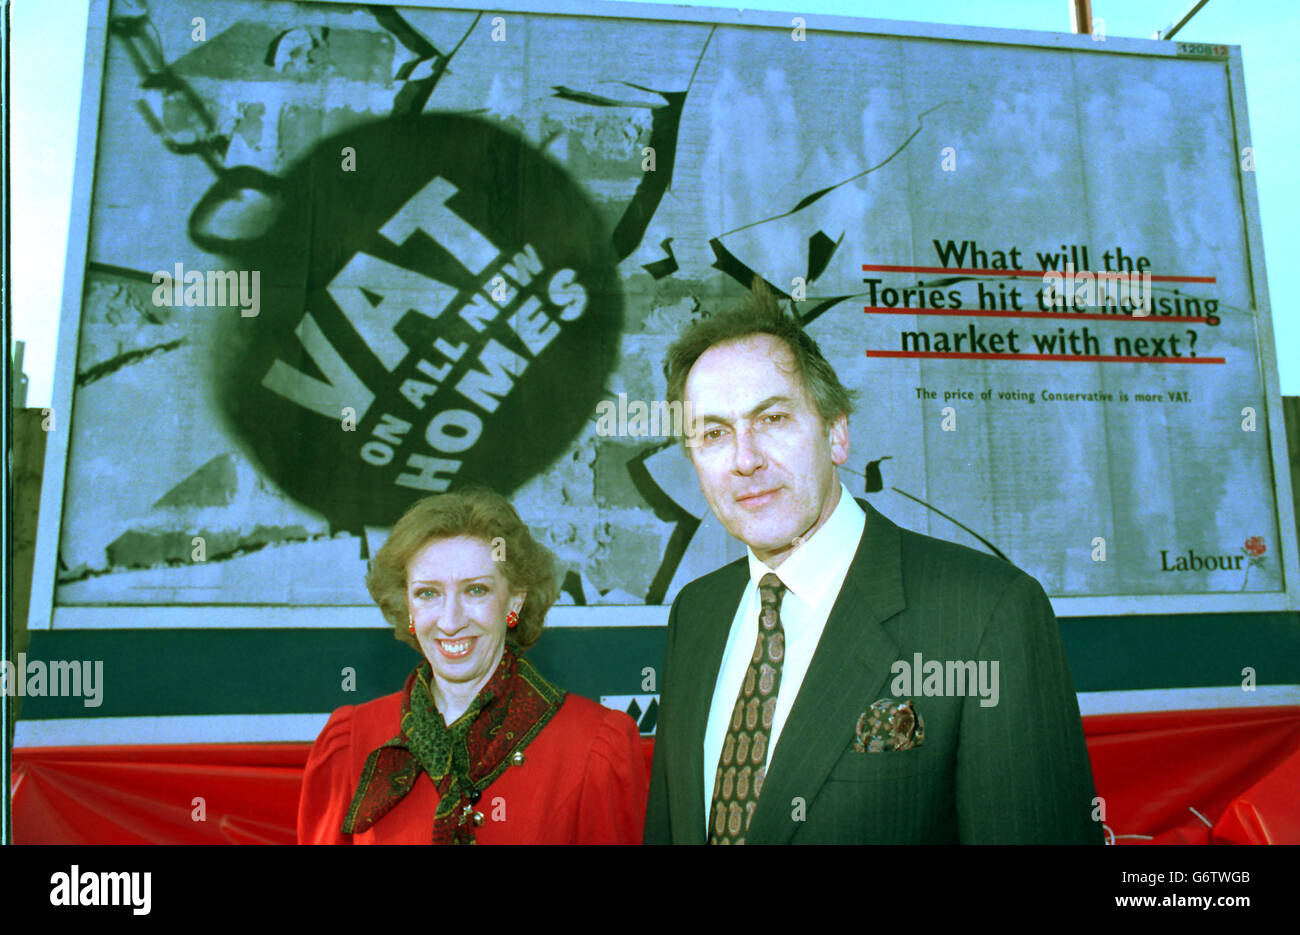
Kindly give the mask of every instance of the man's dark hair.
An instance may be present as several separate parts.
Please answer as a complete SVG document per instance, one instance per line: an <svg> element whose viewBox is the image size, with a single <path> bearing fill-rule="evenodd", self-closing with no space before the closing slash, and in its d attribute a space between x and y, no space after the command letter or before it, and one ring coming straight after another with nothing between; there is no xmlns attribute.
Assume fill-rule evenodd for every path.
<svg viewBox="0 0 1300 935"><path fill-rule="evenodd" d="M854 393L845 388L813 339L807 335L798 319L781 308L775 295L761 278L754 277L750 295L740 304L713 316L699 319L689 325L668 350L664 364L669 404L683 402L685 384L690 370L705 352L716 345L761 334L770 335L782 341L790 350L798 375L824 422L828 424L841 414L847 416L852 413Z"/></svg>

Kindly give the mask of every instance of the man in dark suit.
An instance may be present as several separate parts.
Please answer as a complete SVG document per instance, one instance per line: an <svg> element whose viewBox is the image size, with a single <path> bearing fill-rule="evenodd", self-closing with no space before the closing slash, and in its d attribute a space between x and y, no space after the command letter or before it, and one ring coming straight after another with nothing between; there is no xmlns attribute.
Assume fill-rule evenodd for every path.
<svg viewBox="0 0 1300 935"><path fill-rule="evenodd" d="M645 843L1101 843L1102 833L1077 701L1051 605L1037 581L1001 559L899 528L841 484L835 468L848 458L851 398L813 341L760 284L746 306L694 323L668 352L668 400L682 402L690 420L685 446L706 499L723 526L750 548L748 556L690 583L679 594L670 613L645 835Z"/></svg>

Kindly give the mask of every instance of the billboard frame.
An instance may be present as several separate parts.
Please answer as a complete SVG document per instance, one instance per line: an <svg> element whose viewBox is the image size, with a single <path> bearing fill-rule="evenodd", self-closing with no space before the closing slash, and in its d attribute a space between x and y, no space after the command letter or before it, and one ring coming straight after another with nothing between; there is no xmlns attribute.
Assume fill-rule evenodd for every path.
<svg viewBox="0 0 1300 935"><path fill-rule="evenodd" d="M201 605L56 605L54 601L73 400L107 52L110 0L93 0L89 16L72 203L55 368L52 409L56 426L47 442L28 630L145 628L186 626L233 628L297 626L298 618L315 627L388 627L371 605L317 607L296 605L205 604ZM1240 47L1033 31L735 9L581 0L566 4L564 10L549 9L539 0L500 0L489 10L465 0L409 0L403 7L614 19L626 19L789 29L800 19L808 33L832 32L1178 59L1221 61L1226 69L1236 152L1251 145ZM1300 610L1300 558L1285 432L1255 176L1238 162L1237 174L1266 406L1272 486L1282 554L1282 591L1188 595L1106 595L1050 598L1058 617L1152 614L1250 613ZM628 626L666 625L669 607L654 604L556 608L551 626ZM345 0L309 0L314 3L345 5Z"/></svg>

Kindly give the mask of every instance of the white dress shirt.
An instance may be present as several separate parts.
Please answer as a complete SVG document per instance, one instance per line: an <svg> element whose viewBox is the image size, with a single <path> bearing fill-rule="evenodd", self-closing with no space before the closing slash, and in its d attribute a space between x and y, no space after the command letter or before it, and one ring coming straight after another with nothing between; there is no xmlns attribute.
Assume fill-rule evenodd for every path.
<svg viewBox="0 0 1300 935"><path fill-rule="evenodd" d="M758 618L762 606L757 584L765 574L775 573L786 587L779 611L785 636L785 658L767 751L770 764L785 722L797 696L829 616L860 543L867 517L841 482L839 501L826 523L783 561L777 569L771 569L748 550L750 580L733 619L715 685L704 738L704 793L706 832L711 811L716 772L730 719L758 638Z"/></svg>

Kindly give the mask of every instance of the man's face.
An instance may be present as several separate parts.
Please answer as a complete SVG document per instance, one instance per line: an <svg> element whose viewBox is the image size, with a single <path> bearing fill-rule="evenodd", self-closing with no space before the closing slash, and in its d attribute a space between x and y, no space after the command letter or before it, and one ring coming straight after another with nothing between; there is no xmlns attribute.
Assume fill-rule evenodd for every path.
<svg viewBox="0 0 1300 935"><path fill-rule="evenodd" d="M703 493L715 515L730 534L746 543L763 562L774 568L794 550L796 538L805 540L829 518L839 499L839 481L834 467L847 461L849 444L846 418L842 414L829 425L825 424L795 371L795 359L783 341L769 335L759 334L710 347L691 368L684 387L684 401L690 404L696 425L687 446Z"/></svg>

